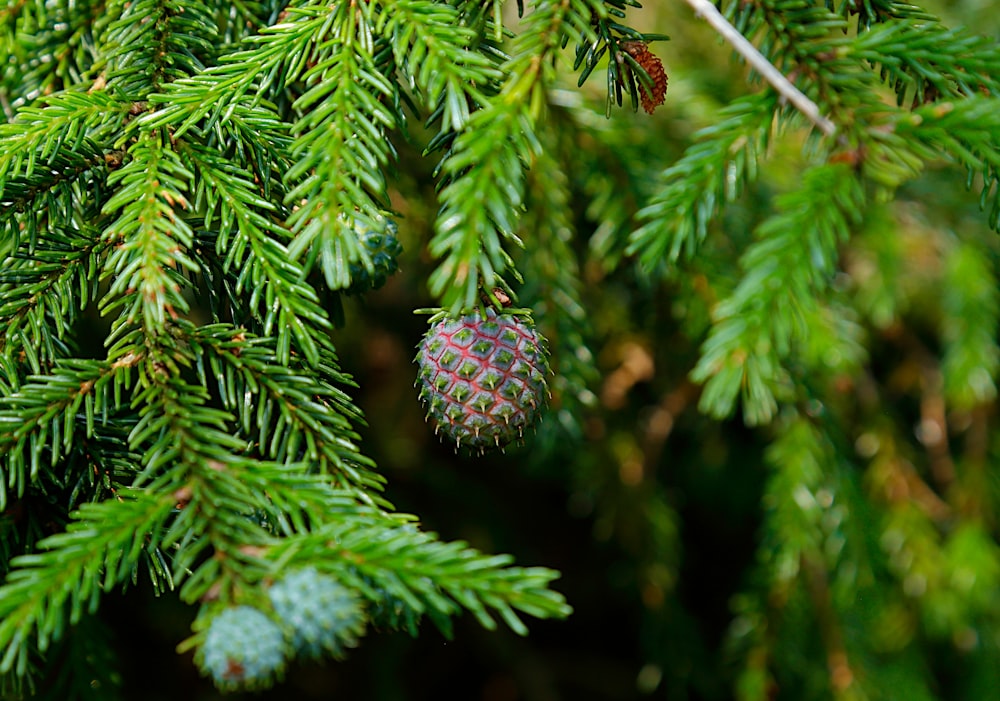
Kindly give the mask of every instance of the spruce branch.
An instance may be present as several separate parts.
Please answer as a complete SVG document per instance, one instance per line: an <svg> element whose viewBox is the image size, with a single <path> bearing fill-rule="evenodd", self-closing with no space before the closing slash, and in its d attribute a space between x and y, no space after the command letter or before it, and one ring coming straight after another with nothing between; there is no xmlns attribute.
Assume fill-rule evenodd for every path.
<svg viewBox="0 0 1000 701"><path fill-rule="evenodd" d="M0 102L8 119L13 119L15 109L30 103L41 96L60 92L87 80L100 53L99 39L107 23L103 0L82 0L71 5L60 3L9 2L0 11L0 26L5 27L0 39L0 64L8 67L0 81Z"/></svg>
<svg viewBox="0 0 1000 701"><path fill-rule="evenodd" d="M884 122L890 133L877 133L873 129L873 137L880 137L892 144L899 157L918 162L938 155L965 165L970 175L968 186L974 186L973 174L981 174L980 206L987 211L987 220L991 229L1000 230L1000 188L995 187L1000 178L1000 148L996 144L994 137L1000 127L1000 98L971 97L966 99L925 105L909 113L896 113Z"/></svg>
<svg viewBox="0 0 1000 701"><path fill-rule="evenodd" d="M787 377L782 361L811 338L814 323L822 327L831 322L817 307L834 271L838 244L846 239L865 198L861 186L848 166L837 164L816 167L806 172L801 189L778 198L779 211L757 229L758 239L740 259L745 274L733 293L715 307L713 327L703 346L702 355L691 376L695 382L706 382L699 407L714 416L723 417L731 414L738 396L742 395L745 422L752 425L769 422L778 409L777 398L786 392ZM825 336L837 338L836 332Z"/></svg>
<svg viewBox="0 0 1000 701"><path fill-rule="evenodd" d="M242 459L248 443L228 430L233 418L231 413L209 406L211 396L205 387L187 382L180 376L178 362L188 366L191 360L180 353L177 348L153 347L148 355L137 362L138 386L131 403L138 408L138 421L130 431L129 440L132 449L144 450L142 471L137 477L135 485L157 484L163 474L169 474L172 483L179 481L187 470L200 470L208 463L224 465Z"/></svg>
<svg viewBox="0 0 1000 701"><path fill-rule="evenodd" d="M801 576L801 562L803 557L815 557L822 561L827 560L822 554L824 537L822 518L826 509L816 498L816 494L825 487L829 489L835 485L830 476L835 470L836 454L830 441L821 428L811 423L806 416L793 414L779 423L777 440L769 446L765 459L772 472L768 480L766 491L769 508L766 517L767 539L762 547L773 564L768 568L778 580L771 586L781 586L781 579L789 579Z"/></svg>
<svg viewBox="0 0 1000 701"><path fill-rule="evenodd" d="M308 371L297 362L290 366L280 363L273 339L257 337L246 331L221 323L189 330L187 339L197 356L196 367L203 386L215 386L224 407L235 414L243 436L252 437L259 453L279 462L308 463L311 470L333 478L334 484L357 489L362 496L382 488L383 478L374 472L371 460L361 454L357 446L358 437L351 423L363 421L360 413L339 385L353 385L349 377L341 372L332 353L324 350L321 363Z"/></svg>
<svg viewBox="0 0 1000 701"><path fill-rule="evenodd" d="M268 558L286 569L300 557L309 562L309 554L319 549L333 553L330 563L355 571L361 578L356 582L371 593L371 585L363 587L364 580L383 590L378 596L388 594L398 598L419 615L425 613L448 635L447 620L461 608L471 611L485 628L492 629L497 625L490 612L497 614L516 633L525 635L526 629L517 612L541 618L566 616L571 611L563 598L547 586L558 575L549 569L510 567L511 558L506 555L484 556L461 541L440 542L434 533L421 532L410 525L399 526L383 520L345 519L325 526L305 536L286 539L269 549Z"/></svg>
<svg viewBox="0 0 1000 701"><path fill-rule="evenodd" d="M34 247L39 237L44 235L52 226L73 218L77 212L89 209L95 201L102 199L106 186L107 173L120 163L120 153L105 148L85 136L74 150L62 148L48 155L44 168L37 169L29 176L13 176L5 182L0 201L5 206L0 215L0 230L5 230L7 234L5 241L16 248L23 239L28 239L28 253Z"/></svg>
<svg viewBox="0 0 1000 701"><path fill-rule="evenodd" d="M592 35L590 20L594 8L585 0L540 1L511 47L511 58L501 67L507 78L501 91L488 106L475 112L438 168L446 184L438 194L442 205L437 221L436 233L429 246L432 255L443 259L428 281L431 293L454 313L476 306L480 289L490 289L504 273L513 270L504 243L521 244L514 233L523 204L525 177L524 169L540 148L534 133L534 123L540 118L545 102L545 87L553 78L551 59L561 47L564 38L579 42Z"/></svg>
<svg viewBox="0 0 1000 701"><path fill-rule="evenodd" d="M281 224L266 215L276 207L261 197L250 175L219 156L212 150L190 142L181 148L197 174L199 185L199 205L203 206L204 223L208 230L217 225L216 254L224 257L223 271L239 269L234 291L239 296L249 295L248 306L260 323L264 334L277 336L280 361L287 364L292 355L292 339L311 364L319 362L319 349L331 343L325 331L331 326L326 314L319 305L316 291L304 281L304 271L290 256L288 247L281 241L289 235Z"/></svg>
<svg viewBox="0 0 1000 701"><path fill-rule="evenodd" d="M163 547L171 552L172 582L181 585L179 596L184 602L195 603L209 599L231 602L241 588L253 585L267 572L258 554L273 539L265 526L271 524L271 514L279 513L292 524L302 526L304 514L328 503L329 488L305 474L297 464L281 465L236 454L231 443L228 450L213 451L207 443L196 446L192 441L190 457L197 455L203 460L186 460L184 481L174 493L181 496L178 515L163 535ZM294 495L301 488L303 498L298 502Z"/></svg>
<svg viewBox="0 0 1000 701"><path fill-rule="evenodd" d="M391 45L396 64L406 77L411 88L417 89L425 105L441 105L442 130L460 132L469 120L470 110L489 103L488 87L502 78L502 74L488 57L470 49L481 40L475 29L461 22L458 9L452 5L422 0L390 0L384 3L376 22L376 29Z"/></svg>
<svg viewBox="0 0 1000 701"><path fill-rule="evenodd" d="M40 241L30 253L17 251L0 271L0 323L3 329L0 349L8 367L16 367L19 354L23 353L31 372L38 375L57 358L65 355L65 342L70 339L72 326L81 312L97 295L97 281L91 273L99 267L107 244L101 241L97 231L78 232L70 230L60 232L50 240Z"/></svg>
<svg viewBox="0 0 1000 701"><path fill-rule="evenodd" d="M65 496L65 509L59 515L67 515L84 503L101 501L113 496L121 489L131 486L137 474L141 454L129 448L128 439L129 430L134 423L130 417L121 417L116 421L104 421L102 417L95 417L93 433L89 435L79 433L63 462L64 468L62 474L45 473L35 489L29 490L28 499L35 498L40 494L54 491ZM152 582L157 591L163 591L161 584L154 575ZM86 412L77 418L86 431Z"/></svg>
<svg viewBox="0 0 1000 701"><path fill-rule="evenodd" d="M739 197L746 183L754 181L761 161L769 143L776 105L775 97L766 93L739 98L723 109L717 122L695 134L694 143L678 161L663 171L658 180L654 195L636 217L644 224L630 235L627 253L638 254L642 265L649 271L657 270L665 260L675 264L683 255L690 259L708 234L708 226L723 205Z"/></svg>
<svg viewBox="0 0 1000 701"><path fill-rule="evenodd" d="M174 507L173 495L137 490L122 490L115 499L82 505L65 531L39 542L35 553L17 557L0 591L0 674L16 673L20 677L26 673L31 652L37 650L43 652L63 633L67 622L71 624L78 622L83 614L95 612L102 593L130 580L137 563L158 545L158 529Z"/></svg>
<svg viewBox="0 0 1000 701"><path fill-rule="evenodd" d="M105 214L120 213L102 235L114 248L104 264L104 275L115 277L102 302L103 313L107 314L123 306L127 323L140 320L150 334L190 308L184 289L191 283L179 270L197 271L197 264L184 252L192 245L193 231L184 218L184 211L191 207L185 193L193 176L171 145L169 136L158 130L144 133L128 150L130 159L124 167L109 176L109 185L118 185L117 192L102 206Z"/></svg>
<svg viewBox="0 0 1000 701"><path fill-rule="evenodd" d="M306 69L314 44L322 41L325 35L326 16L312 4L289 9L286 20L265 28L245 41L253 47L221 56L218 63L188 77L181 78L161 87L161 91L148 95L148 102L157 108L139 117L135 124L148 128L171 125L175 139L198 124L205 133L212 131L220 120L224 123L240 104L263 104L263 96L298 79ZM255 96L245 99L252 88Z"/></svg>
<svg viewBox="0 0 1000 701"><path fill-rule="evenodd" d="M115 0L109 3L108 14L113 17L104 40L105 79L109 87L132 100L144 100L152 92L158 91L163 84L195 74L213 54L219 38L216 29L216 23L208 5L190 0Z"/></svg>
<svg viewBox="0 0 1000 701"><path fill-rule="evenodd" d="M836 125L822 114L818 106L785 77L780 71L723 16L709 0L686 0L695 12L709 23L774 89L804 115L829 138L836 134Z"/></svg>
<svg viewBox="0 0 1000 701"><path fill-rule="evenodd" d="M294 206L287 222L295 236L289 248L293 260L305 256L307 272L311 261L319 261L329 289L343 289L351 284L349 265L363 260L362 246L351 225L355 217L367 223L388 205L383 170L388 162L390 150L385 131L395 125L395 115L385 103L390 103L394 85L375 65L372 6L357 11L351 4L339 4L328 19L330 37L316 47L312 66L302 76L309 89L293 103L292 109L303 113L291 129L296 138L290 147L294 163L286 175L289 191L285 202Z"/></svg>
<svg viewBox="0 0 1000 701"><path fill-rule="evenodd" d="M945 27L935 18L887 21L861 34L842 47L839 52L871 63L896 91L900 104L907 94L911 94L916 105L943 97L971 97L987 93L994 96L1000 93L1000 47L994 39L973 35L964 30Z"/></svg>
<svg viewBox="0 0 1000 701"><path fill-rule="evenodd" d="M852 39L830 38L825 34L840 21L831 16L825 19L822 10L796 9L798 19L792 22L781 2L766 3L759 13L739 12L739 25L745 33L775 30L768 34L767 50L816 78L820 94L829 96L852 138L863 142L870 155L862 163L866 175L875 181L893 186L913 175L931 152L925 145L884 133L884 108L865 97L872 78L861 64L875 63L888 72L900 94L916 81L916 95L923 95L923 86L940 84L947 94L966 91L965 85L989 85L988 68L991 52L970 54L965 50L987 48L984 41L954 35L955 42L943 42L950 48L935 56L930 55L915 28L900 21L890 21ZM688 198L673 202L676 190L669 186L640 214L640 218L657 217L633 234L630 251L643 253L642 262L651 270L664 259L676 261L684 244L689 256L697 239L689 227L700 219L688 215ZM969 146L970 140L952 137L945 150L956 154L973 169L984 171L988 183L993 181L989 168ZM706 188L707 196L701 203L709 208L701 219L705 220L716 207L711 199L722 188ZM930 25L930 33L941 34L947 31L934 23ZM887 54L880 61L875 56L876 47L883 47ZM846 89L848 82L856 84L856 88ZM917 42L913 52L908 51L912 42Z"/></svg>
<svg viewBox="0 0 1000 701"><path fill-rule="evenodd" d="M851 594L843 598L856 604L856 592L870 582L870 561L862 543L841 528L845 504L855 505L853 489L847 480L839 479L838 453L825 427L796 411L790 410L775 424L776 436L763 457L769 470L763 498L765 507L762 540L758 548L758 573L763 585L757 593L740 601L735 625L750 625L753 631L747 638L732 637L730 642L748 648L742 652L747 664L738 681L742 689L764 689L771 685L775 660L786 654L783 645L787 628L805 624L812 630L820 626L835 626L842 618L831 614L830 607L841 604L839 590L833 603L826 597L807 597L816 580L835 570L839 561L849 560L860 572L849 580ZM838 665L858 662L839 649ZM825 667L821 674L826 677L829 671Z"/></svg>
<svg viewBox="0 0 1000 701"><path fill-rule="evenodd" d="M117 100L105 92L67 91L40 99L39 105L21 108L14 121L0 125L0 196L6 191L6 181L18 177L31 178L40 170L47 168L52 159L62 152L80 153L86 140L99 143L110 141L110 136L119 129L128 112L130 106Z"/></svg>
<svg viewBox="0 0 1000 701"><path fill-rule="evenodd" d="M264 546L269 534L251 518L257 510L266 514L274 508L268 490L294 492L294 488L308 485L294 478L300 471L296 465L273 465L248 455L247 441L231 431L232 414L209 406L209 395L203 386L190 384L176 374L163 349L156 349L156 355L139 364L140 390L133 399L140 416L129 437L131 445L143 450L142 471L134 482L150 493L168 495L179 510L176 519L162 537L162 546L171 552L168 574L171 585L183 583L180 594L186 602L198 601L212 587L229 589L260 576L252 548ZM303 509L291 497L277 499L281 507ZM303 490L304 506L315 505L307 490ZM295 522L301 519L294 509L288 516Z"/></svg>
<svg viewBox="0 0 1000 701"><path fill-rule="evenodd" d="M270 202L282 201L285 189L281 179L292 165L289 153L292 139L289 133L289 125L280 119L273 108L255 104L245 97L224 122L217 122L213 131L205 136L208 144L216 147L220 153L239 166L253 174L252 180L264 199Z"/></svg>
<svg viewBox="0 0 1000 701"><path fill-rule="evenodd" d="M843 0L838 13L846 18L852 14L856 14L859 33L895 19L910 20L917 22L935 22L939 19L920 6L901 0L868 0L859 3L854 0Z"/></svg>
<svg viewBox="0 0 1000 701"><path fill-rule="evenodd" d="M737 30L745 37L758 37L759 49L775 67L790 78L794 76L799 89L811 96L836 123L841 132L837 140L838 144L848 146L861 139L857 132L862 130L869 114L880 109L883 105L874 88L876 78L868 64L840 54L848 22L825 6L805 4L795 0L763 0L751 7L737 3L727 3L724 11Z"/></svg>
<svg viewBox="0 0 1000 701"><path fill-rule="evenodd" d="M637 110L641 101L645 109L650 112L663 101L666 90L666 77L658 58L653 57L644 46L649 42L669 39L664 35L643 33L620 22L625 20L627 7L642 7L638 0L607 0L594 4L592 19L593 29L585 35L585 40L577 42L573 68L580 71L578 86L583 84L607 55L606 73L607 91L606 116L610 117L612 104L621 106L623 101L623 89L627 89L633 110ZM662 83L655 85L649 69L658 65Z"/></svg>
<svg viewBox="0 0 1000 701"><path fill-rule="evenodd" d="M121 406L122 389L127 386L129 369L134 362L133 358L123 358L113 362L69 359L58 360L48 375L31 376L17 391L0 398L0 426L6 426L0 433L0 456L5 474L0 487L0 509L5 508L8 490L13 490L16 496L23 495L28 485L38 480L45 458L52 465L59 464L60 458L70 452L79 430L92 437L98 419L106 420L108 413Z"/></svg>

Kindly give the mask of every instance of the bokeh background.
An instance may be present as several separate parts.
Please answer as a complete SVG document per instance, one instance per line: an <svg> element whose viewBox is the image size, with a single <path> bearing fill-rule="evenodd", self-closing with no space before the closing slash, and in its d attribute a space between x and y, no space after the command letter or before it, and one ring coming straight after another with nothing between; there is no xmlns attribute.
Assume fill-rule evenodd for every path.
<svg viewBox="0 0 1000 701"><path fill-rule="evenodd" d="M845 377L835 403L839 458L846 481L858 488L842 520L826 529L831 540L855 523L876 553L881 601L856 600L857 621L824 619L852 605L822 607L826 583L805 573L799 593L775 590L768 573L774 511L768 488L780 470L766 452L775 437L771 427L746 428L739 416L719 422L698 412L699 388L687 379L707 330L710 307L739 275L738 260L757 223L773 211L773 196L795 185L804 165L801 133L778 135L759 179L716 223L700 256L664 278L645 275L625 253L626 238L659 173L682 154L696 131L713 123L721 106L750 90L744 68L684 3L661 0L628 11L630 25L672 37L653 46L670 74L667 101L653 116L616 105L607 118L605 84L599 71L580 89L570 71L552 99L546 143L554 157L535 169L522 234L520 303L534 308L560 370L554 405L537 433L503 455L461 456L435 438L415 397L412 356L427 323L412 310L433 305L424 284L435 263L424 250L435 211L433 159L420 156L426 140L401 141L393 194L404 250L400 273L367 298L343 298L345 324L335 335L342 365L359 383L352 394L367 416L362 445L388 479L386 495L400 510L421 515L423 527L489 552L512 552L519 564L548 566L563 572L556 585L576 610L566 622L531 621L529 637L483 630L468 616L459 621L452 641L425 622L417 639L400 632L372 630L345 662L293 666L284 685L255 697L266 699L577 701L876 698L844 695L827 630L837 628L841 647L867 651L852 673L897 674L892 700L999 698L1000 565L996 545L997 469L996 410L991 401L945 417L953 475L943 480L940 460L920 433L940 397L929 380L940 365L948 289L962 273L948 263L962 252L989 272L983 304L990 303L999 250L961 170L941 163L870 214L845 250L837 287L863 327L867 357L861 377ZM127 699L213 700L219 695L173 647L188 635L191 610L141 588L101 608L112 627ZM980 525L988 540L973 543L973 588L949 579L930 586L937 603L911 587L913 574L948 567L954 534L965 519ZM929 2L933 13L995 37L1000 22L991 2ZM911 555L894 559L886 540L890 520L910 539ZM548 282L571 258L582 284L555 288ZM565 192L570 216L559 228L542 214L557 203ZM775 677L755 688L754 665L770 667Z"/></svg>

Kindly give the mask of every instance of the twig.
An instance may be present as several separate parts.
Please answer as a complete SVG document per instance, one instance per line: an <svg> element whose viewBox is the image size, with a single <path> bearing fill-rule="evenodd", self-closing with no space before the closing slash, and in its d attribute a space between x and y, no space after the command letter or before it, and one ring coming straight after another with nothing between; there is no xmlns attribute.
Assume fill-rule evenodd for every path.
<svg viewBox="0 0 1000 701"><path fill-rule="evenodd" d="M820 113L819 107L793 84L752 44L723 16L709 0L685 0L695 12L706 20L734 49L786 99L828 136L832 136L836 130L835 124Z"/></svg>

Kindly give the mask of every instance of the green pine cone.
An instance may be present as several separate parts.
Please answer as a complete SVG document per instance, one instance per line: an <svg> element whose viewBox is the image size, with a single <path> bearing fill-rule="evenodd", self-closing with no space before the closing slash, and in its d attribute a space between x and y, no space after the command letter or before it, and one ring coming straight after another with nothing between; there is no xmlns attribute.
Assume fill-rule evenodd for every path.
<svg viewBox="0 0 1000 701"><path fill-rule="evenodd" d="M392 219L382 218L380 227L372 228L365 227L356 219L352 219L352 225L368 254L371 264L371 268L359 261L349 265L351 284L346 291L350 294L358 294L382 287L390 276L398 270L398 259L403 249L397 235L398 227Z"/></svg>
<svg viewBox="0 0 1000 701"><path fill-rule="evenodd" d="M524 430L536 422L549 395L545 379L548 369L543 340L528 317L488 310L485 316L478 312L467 314L458 319L444 317L432 325L420 345L417 357L420 396L437 431L460 447L465 446L482 452L490 448L500 448L523 437Z"/></svg>
<svg viewBox="0 0 1000 701"><path fill-rule="evenodd" d="M256 689L271 685L283 672L288 651L288 646L281 628L264 613L250 606L237 606L222 611L212 620L198 655L197 661L203 672L209 674L221 690Z"/></svg>
<svg viewBox="0 0 1000 701"><path fill-rule="evenodd" d="M269 596L276 612L292 634L292 645L297 653L309 657L318 658L326 654L337 656L343 653L345 648L355 647L359 638L364 632L365 616L359 597L330 576L322 574L314 568L310 567L289 574L269 588Z"/></svg>

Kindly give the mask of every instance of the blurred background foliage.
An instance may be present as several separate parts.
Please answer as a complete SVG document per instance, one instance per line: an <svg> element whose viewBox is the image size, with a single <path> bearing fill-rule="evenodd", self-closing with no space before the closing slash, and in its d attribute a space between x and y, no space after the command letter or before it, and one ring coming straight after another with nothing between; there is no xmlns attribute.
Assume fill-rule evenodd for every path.
<svg viewBox="0 0 1000 701"><path fill-rule="evenodd" d="M754 183L714 221L697 256L661 276L645 275L625 251L636 213L653 193L657 174L683 154L695 132L718 121L721 107L750 91L744 68L684 3L651 0L628 16L638 30L669 34L672 40L652 45L670 74L667 102L652 116L623 107L605 117L606 86L598 72L580 90L566 65L565 83L551 93L545 156L533 165L518 265L525 278L518 302L533 308L555 354L557 399L535 436L505 454L468 458L437 442L416 400L412 355L426 323L411 310L433 304L425 285L434 263L424 251L436 216L432 160L420 156L426 141L400 142L392 193L404 249L400 271L382 291L344 300L346 323L334 336L343 366L360 384L354 396L368 417L362 446L389 479L386 495L400 510L421 514L425 527L490 552L512 552L522 562L561 569L559 587L576 610L567 622L534 621L529 638L483 630L466 616L450 643L427 625L418 640L396 631L369 635L347 663L294 667L286 683L261 699L472 699L484 701L810 699L990 699L1000 693L1000 570L995 392L998 238L987 226L961 169L941 163L902 188L896 199L873 207L841 251L834 298L848 311L863 352L858 372L841 372L838 357L823 360L829 372L812 377L816 399L779 414L770 425L748 429L740 418L718 421L697 410L701 389L689 379L710 323L710 310L738 283L740 258L758 224L774 212L774 197L799 183L804 167L800 133L780 134ZM114 632L127 699L215 699L187 658L171 652L189 628L188 611L171 598L140 591L102 609ZM991 2L935 0L924 5L948 23L996 37L1000 19ZM817 355L841 353L839 346L817 338ZM980 378L974 383L948 384L954 376ZM68 662L87 650L63 650Z"/></svg>

